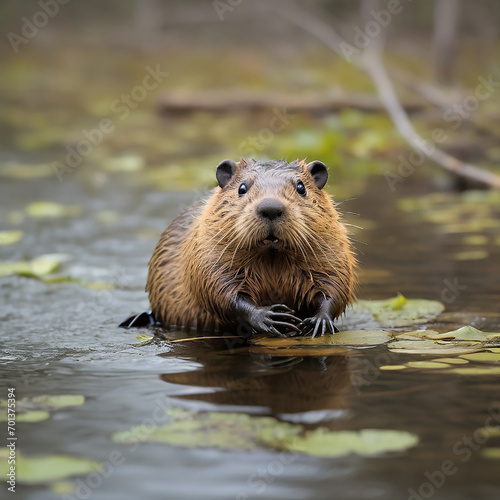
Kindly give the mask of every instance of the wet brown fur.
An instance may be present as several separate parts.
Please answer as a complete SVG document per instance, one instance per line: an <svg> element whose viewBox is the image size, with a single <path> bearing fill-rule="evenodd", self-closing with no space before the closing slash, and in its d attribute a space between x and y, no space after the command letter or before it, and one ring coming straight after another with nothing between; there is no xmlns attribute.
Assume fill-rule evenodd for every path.
<svg viewBox="0 0 500 500"><path fill-rule="evenodd" d="M175 219L162 235L151 258L146 289L154 316L164 326L179 326L215 330L233 326L226 315L232 299L241 293L256 306L284 304L295 310L298 316L303 319L315 315L322 297L334 299L335 307L333 317L337 318L354 299L355 277L355 259L347 233L330 196L316 187L304 161L242 162L237 163L236 173L224 188L217 187L209 198L188 208ZM270 230L257 214L255 209L260 200L269 197L278 198L285 204L285 212L273 233L284 245L277 251L272 251L262 245ZM241 198L238 194L238 186L245 181L249 187L248 193ZM301 197L296 189L299 179L305 186L308 195Z"/></svg>

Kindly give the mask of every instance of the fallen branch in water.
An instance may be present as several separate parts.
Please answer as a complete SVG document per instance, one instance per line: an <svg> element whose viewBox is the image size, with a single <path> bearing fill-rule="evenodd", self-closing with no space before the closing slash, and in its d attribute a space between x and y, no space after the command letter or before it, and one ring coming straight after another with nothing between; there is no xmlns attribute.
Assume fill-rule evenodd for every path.
<svg viewBox="0 0 500 500"><path fill-rule="evenodd" d="M373 39L369 50L364 50L361 55L355 55L359 50L353 47L337 34L335 30L318 16L312 15L292 2L287 2L276 9L275 12L297 26L319 39L332 50L344 58L346 49L351 48L350 54L351 56L349 62L369 74L377 91L380 100L401 136L405 139L408 144L445 169L459 176L500 189L500 176L469 163L465 163L450 155L429 142L419 135L414 128L398 98L397 94L383 63L381 45Z"/></svg>
<svg viewBox="0 0 500 500"><path fill-rule="evenodd" d="M269 92L250 95L247 91L206 91L196 92L174 91L163 95L159 102L160 113L181 114L202 111L223 113L237 111L257 112L275 109L285 109L289 112L324 113L338 111L345 108L353 108L366 112L379 112L385 109L378 99L371 95L358 93L353 95L334 90L322 93L291 95L275 92ZM425 105L420 102L413 101L402 104L408 112L414 112L422 109Z"/></svg>

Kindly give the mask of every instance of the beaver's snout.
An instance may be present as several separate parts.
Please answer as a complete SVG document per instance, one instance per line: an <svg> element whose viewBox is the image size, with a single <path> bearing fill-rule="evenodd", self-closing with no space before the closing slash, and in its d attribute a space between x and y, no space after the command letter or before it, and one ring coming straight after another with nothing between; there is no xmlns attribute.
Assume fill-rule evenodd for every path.
<svg viewBox="0 0 500 500"><path fill-rule="evenodd" d="M285 210L285 206L280 200L273 198L265 198L258 204L256 209L259 216L270 221L273 221L283 216Z"/></svg>

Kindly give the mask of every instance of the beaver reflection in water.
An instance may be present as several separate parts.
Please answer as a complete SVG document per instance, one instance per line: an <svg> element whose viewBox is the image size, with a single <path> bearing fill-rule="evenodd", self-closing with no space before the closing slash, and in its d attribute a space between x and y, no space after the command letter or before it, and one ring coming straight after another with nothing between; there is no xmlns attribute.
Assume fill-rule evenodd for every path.
<svg viewBox="0 0 500 500"><path fill-rule="evenodd" d="M151 311L128 319L120 325L126 327L153 324L217 331L260 333L272 336L317 335L337 332L334 322L354 298L355 274L355 260L349 239L331 197L322 190L328 180L328 168L321 162L287 161L239 161L225 160L218 165L216 175L219 185L206 200L194 204L179 215L163 233L150 261L146 290L149 294Z"/></svg>

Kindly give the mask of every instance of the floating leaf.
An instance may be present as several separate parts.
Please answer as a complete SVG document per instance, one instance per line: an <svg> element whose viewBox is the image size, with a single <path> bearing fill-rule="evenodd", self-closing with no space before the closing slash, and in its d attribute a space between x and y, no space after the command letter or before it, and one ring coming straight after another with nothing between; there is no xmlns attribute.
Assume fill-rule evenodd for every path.
<svg viewBox="0 0 500 500"><path fill-rule="evenodd" d="M276 449L304 453L317 456L332 457L348 455L354 453L364 456L373 456L395 451L403 451L418 444L418 436L404 431L380 430L369 429L358 431L340 431L334 432L321 428L307 432L302 425L283 422L271 417L252 416L240 413L205 412L196 413L181 409L172 409L166 412L171 419L170 423L162 426L147 429L142 426L133 428L127 431L113 434L113 440L118 443L159 442L190 448L197 447L210 447L226 450L251 449L264 445Z"/></svg>
<svg viewBox="0 0 500 500"><path fill-rule="evenodd" d="M480 453L484 458L496 460L500 460L500 447L491 447L480 450Z"/></svg>
<svg viewBox="0 0 500 500"><path fill-rule="evenodd" d="M302 356L304 355L317 356L343 354L346 346L373 346L385 343L392 339L389 332L378 330L360 330L358 331L344 331L319 337L301 337L273 338L261 335L252 337L249 341L251 345L251 352L264 352L261 348L266 348L265 352L278 355Z"/></svg>
<svg viewBox="0 0 500 500"><path fill-rule="evenodd" d="M353 309L368 310L383 327L401 327L416 324L424 323L437 316L444 310L444 306L441 302L421 299L406 299L403 295L399 294L394 298L386 300L361 300L354 304Z"/></svg>
<svg viewBox="0 0 500 500"><path fill-rule="evenodd" d="M488 438L496 437L500 437L500 426L487 426L480 428L476 431L478 432L482 431L487 434Z"/></svg>
<svg viewBox="0 0 500 500"><path fill-rule="evenodd" d="M85 401L85 397L82 395L43 395L39 396L35 396L29 400L34 403L43 407L55 409L83 405Z"/></svg>
<svg viewBox="0 0 500 500"><path fill-rule="evenodd" d="M485 366L483 367L472 367L454 368L447 373L454 373L462 375L500 375L500 366Z"/></svg>
<svg viewBox="0 0 500 500"><path fill-rule="evenodd" d="M51 165L47 164L26 164L8 163L1 166L0 171L0 176L5 177L22 180L29 179L37 179L45 177L49 177L53 175L53 171Z"/></svg>
<svg viewBox="0 0 500 500"><path fill-rule="evenodd" d="M72 217L80 215L81 211L81 207L63 205L52 202L34 202L27 206L26 212L30 217L37 218L43 218Z"/></svg>
<svg viewBox="0 0 500 500"><path fill-rule="evenodd" d="M401 452L417 445L419 441L417 436L409 432L403 431L372 429L366 429L359 431L330 431L324 428L319 428L315 430L305 432L303 436L290 435L272 439L267 436L261 436L265 442L276 448L287 451L303 453L315 456L326 457L338 457L353 454L364 456L376 456L390 452Z"/></svg>
<svg viewBox="0 0 500 500"><path fill-rule="evenodd" d="M71 258L65 254L48 254L46 255L42 255L31 261L0 262L0 276L15 275L39 278L40 279L47 275L51 274L58 270L61 264Z"/></svg>
<svg viewBox="0 0 500 500"><path fill-rule="evenodd" d="M104 224L113 223L117 222L119 218L118 213L114 211L109 210L105 210L98 213L96 217L99 222Z"/></svg>
<svg viewBox="0 0 500 500"><path fill-rule="evenodd" d="M135 172L139 171L144 168L145 164L144 158L134 155L129 155L127 156L117 157L108 159L102 163L102 167L106 170L113 172Z"/></svg>
<svg viewBox="0 0 500 500"><path fill-rule="evenodd" d="M461 345L454 344L449 342L448 345L444 345L438 344L438 341L427 339L420 339L416 337L415 340L398 340L398 338L388 344L388 347L391 352L403 354L418 354L445 355L445 356L466 354L476 352L482 350L482 347L475 346Z"/></svg>
<svg viewBox="0 0 500 500"><path fill-rule="evenodd" d="M411 368L428 369L441 369L449 367L449 365L445 363L436 362L432 361L413 361L406 363L407 364L405 365Z"/></svg>
<svg viewBox="0 0 500 500"><path fill-rule="evenodd" d="M20 230L11 230L7 231L0 231L0 246L3 246L12 245L18 242L23 238L24 234L24 232Z"/></svg>
<svg viewBox="0 0 500 500"><path fill-rule="evenodd" d="M16 418L16 422L38 422L46 420L50 417L49 413L45 411L37 410L39 411L30 411L26 413L22 414L22 413L17 415Z"/></svg>
<svg viewBox="0 0 500 500"><path fill-rule="evenodd" d="M133 347L139 347L151 344L154 341L155 337L151 335L147 334L141 334L136 336L136 339L140 341L139 342L138 344L132 344Z"/></svg>
<svg viewBox="0 0 500 500"><path fill-rule="evenodd" d="M433 361L445 363L455 365L463 364L467 364L469 363L466 359L458 358L448 358L442 357L444 358L437 358L429 361ZM463 356L461 357L466 357L467 355Z"/></svg>
<svg viewBox="0 0 500 500"><path fill-rule="evenodd" d="M69 495L76 496L76 491L77 485L70 481L58 481L51 484L51 488L52 492L58 495Z"/></svg>
<svg viewBox="0 0 500 500"><path fill-rule="evenodd" d="M100 470L100 465L93 461L86 459L60 455L49 455L25 457L18 450L16 458L16 479L19 483L26 484L41 484L74 476L81 475ZM3 478L6 476L10 466L5 459L0 462L0 472Z"/></svg>
<svg viewBox="0 0 500 500"><path fill-rule="evenodd" d="M442 333L428 333L428 338L435 340L444 340L451 339L449 340L471 341L484 342L495 338L500 337L500 332L484 332L475 328L471 326L465 326L455 330L451 331Z"/></svg>
<svg viewBox="0 0 500 500"><path fill-rule="evenodd" d="M487 245L489 240L487 236L481 235L469 235L467 236L466 236L462 239L462 243L466 245L479 245L477 246Z"/></svg>
<svg viewBox="0 0 500 500"><path fill-rule="evenodd" d="M380 370L387 371L398 371L407 369L407 366L401 365L382 365L381 367L380 365Z"/></svg>
<svg viewBox="0 0 500 500"><path fill-rule="evenodd" d="M49 413L45 411L28 411L24 413L20 410L16 412L16 422L27 422L25 423L34 422L38 422L46 420L50 417ZM8 417L7 413L0 413L0 421L4 422L8 421Z"/></svg>
<svg viewBox="0 0 500 500"><path fill-rule="evenodd" d="M225 413L211 412L195 413L180 409L167 410L167 414L172 419L170 423L148 430L141 426L126 431L113 434L113 440L118 443L158 442L190 448L195 447L212 447L226 450L243 449L252 449L258 445L256 437L266 427L278 428L283 432L299 432L301 427L281 422L271 417L256 417L241 413Z"/></svg>
<svg viewBox="0 0 500 500"><path fill-rule="evenodd" d="M466 360L500 364L500 353L484 352L479 352L481 353L476 353L464 355L460 356Z"/></svg>
<svg viewBox="0 0 500 500"><path fill-rule="evenodd" d="M488 252L484 250L477 250L475 251L465 251L457 253L452 257L456 260L464 261L467 260L479 260L484 259L488 257Z"/></svg>

